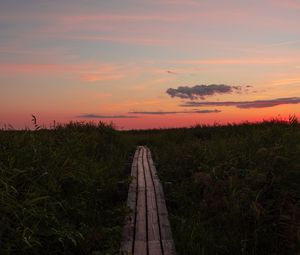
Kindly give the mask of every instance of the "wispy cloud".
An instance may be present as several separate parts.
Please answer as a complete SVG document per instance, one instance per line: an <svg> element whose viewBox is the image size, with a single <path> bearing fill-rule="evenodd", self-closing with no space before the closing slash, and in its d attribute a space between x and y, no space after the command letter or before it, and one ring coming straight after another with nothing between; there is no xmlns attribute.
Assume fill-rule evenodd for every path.
<svg viewBox="0 0 300 255"><path fill-rule="evenodd" d="M70 68L65 65L49 64L37 64L31 63L33 64L18 64L4 63L0 63L0 73L38 73L57 72L61 72L66 70L70 71Z"/></svg>
<svg viewBox="0 0 300 255"><path fill-rule="evenodd" d="M129 36L115 35L105 36L93 35L89 36L83 35L78 35L72 36L66 35L68 36L59 36L62 38L69 39L77 41L77 40L88 41L96 41L102 42L104 41L117 43L130 44L144 45L151 46L151 45L156 46L167 46L171 44L172 40L160 38L155 38L148 36L149 37L143 36Z"/></svg>
<svg viewBox="0 0 300 255"><path fill-rule="evenodd" d="M289 45L300 44L300 39L296 40L293 40L283 41L275 43L268 45L271 47L278 46Z"/></svg>
<svg viewBox="0 0 300 255"><path fill-rule="evenodd" d="M296 56L286 57L262 57L258 56L254 58L253 57L249 58L235 58L213 59L191 59L172 61L172 63L184 65L278 65L290 63L299 62L297 58L294 57Z"/></svg>
<svg viewBox="0 0 300 255"><path fill-rule="evenodd" d="M92 82L100 81L117 80L122 78L122 76L120 75L105 75L105 76L97 74L85 74L87 75L82 75L81 78L83 81Z"/></svg>
<svg viewBox="0 0 300 255"><path fill-rule="evenodd" d="M291 0L279 1L281 0L275 0L274 2L281 7L287 8L289 9L298 10L300 9L300 5L299 1Z"/></svg>
<svg viewBox="0 0 300 255"><path fill-rule="evenodd" d="M263 108L272 107L280 105L293 104L299 104L300 102L300 97L291 97L289 98L280 98L265 100L245 101L241 101L237 102L233 101L213 102L198 102L192 101L186 102L180 105L180 106L185 107L192 107L213 106L233 106L239 108L245 109L252 108Z"/></svg>
<svg viewBox="0 0 300 255"><path fill-rule="evenodd" d="M201 6L202 4L203 3L191 0L162 0L164 1L159 1L160 4L175 5L181 5L185 6L189 5L197 7ZM154 2L153 0L152 2Z"/></svg>
<svg viewBox="0 0 300 255"><path fill-rule="evenodd" d="M176 13L172 12L162 13L147 13L149 12L141 14L131 13L127 14L121 13L116 13L113 12L109 13L102 13L86 15L74 15L62 17L60 17L61 19L62 20L69 24L72 23L76 23L76 24L84 22L95 22L100 21L121 22L130 21L134 22L149 21L179 21L189 19L191 19L191 15L187 13L178 12Z"/></svg>
<svg viewBox="0 0 300 255"><path fill-rule="evenodd" d="M180 114L191 114L189 113L198 114L203 114L214 113L218 113L222 111L215 109L213 110L202 110L184 111L133 111L128 113L133 114L150 115L163 115Z"/></svg>
<svg viewBox="0 0 300 255"><path fill-rule="evenodd" d="M138 116L122 115L106 115L90 114L82 114L84 115L75 116L78 118L95 119L116 119L133 118L138 118Z"/></svg>
<svg viewBox="0 0 300 255"><path fill-rule="evenodd" d="M91 82L103 81L118 80L122 79L127 76L136 74L137 71L138 73L138 69L129 65L123 64L119 64L105 63L97 64L93 63L95 64L83 64L79 65L77 73L79 74L82 81Z"/></svg>
<svg viewBox="0 0 300 255"><path fill-rule="evenodd" d="M169 70L165 71L169 74L175 74L173 75L178 74L177 72Z"/></svg>
<svg viewBox="0 0 300 255"><path fill-rule="evenodd" d="M185 86L181 86L176 89L172 88L170 88L165 92L168 94L172 97L176 97L184 99L193 99L191 100L198 99L204 99L208 96L211 96L215 94L226 94L234 92L241 92L242 88L242 87L238 86L234 86L222 84L212 84L208 85L196 85L192 87Z"/></svg>
<svg viewBox="0 0 300 255"><path fill-rule="evenodd" d="M135 67L132 67L128 65L114 64L107 64L103 63L99 64L82 63L76 64L53 64L51 63L47 64L39 63L41 64L33 63L25 63L27 64L19 63L0 63L0 73L14 73L37 74L44 74L48 75L49 73L62 74L72 74L79 77L81 81L90 82L102 81L117 80L121 79L128 75L133 75L139 70Z"/></svg>
<svg viewBox="0 0 300 255"><path fill-rule="evenodd" d="M276 85L280 86L283 86L295 84L300 84L300 77L294 77L292 78L290 77L288 78L275 80L271 82L272 86L278 86Z"/></svg>

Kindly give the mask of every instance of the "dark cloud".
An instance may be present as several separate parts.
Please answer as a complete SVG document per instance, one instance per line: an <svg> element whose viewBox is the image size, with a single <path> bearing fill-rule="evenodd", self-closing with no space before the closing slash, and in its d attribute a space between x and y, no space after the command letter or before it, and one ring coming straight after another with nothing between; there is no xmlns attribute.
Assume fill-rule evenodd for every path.
<svg viewBox="0 0 300 255"><path fill-rule="evenodd" d="M299 104L300 102L300 97L292 97L290 98L281 98L266 100L245 101L236 102L234 101L213 102L198 102L192 101L186 102L180 105L180 106L185 107L192 107L211 106L234 106L238 108L244 108L242 109L253 108L261 108L272 107L280 105L293 104Z"/></svg>
<svg viewBox="0 0 300 255"><path fill-rule="evenodd" d="M221 112L221 110L215 109L213 110L194 110L193 114L194 113L217 113Z"/></svg>
<svg viewBox="0 0 300 255"><path fill-rule="evenodd" d="M212 84L208 85L196 85L192 87L185 86L181 86L176 89L172 88L170 88L165 92L168 94L172 97L178 97L184 99L192 99L190 100L199 99L205 99L205 97L214 95L215 94L223 94L235 92L240 93L242 89L242 87L238 86L233 86L222 84Z"/></svg>
<svg viewBox="0 0 300 255"><path fill-rule="evenodd" d="M218 113L222 111L215 109L213 110L202 110L184 111L133 111L128 113L132 114L136 114L149 115L160 115L177 114L183 114L192 113L199 114L214 113Z"/></svg>
<svg viewBox="0 0 300 255"><path fill-rule="evenodd" d="M85 114L77 116L77 118L89 118L93 119L91 118L97 119L95 118L102 119L116 119L121 118L119 119L126 118L139 118L136 116L120 115L105 115L89 114Z"/></svg>
<svg viewBox="0 0 300 255"><path fill-rule="evenodd" d="M165 71L169 74L177 74L177 72L169 70Z"/></svg>

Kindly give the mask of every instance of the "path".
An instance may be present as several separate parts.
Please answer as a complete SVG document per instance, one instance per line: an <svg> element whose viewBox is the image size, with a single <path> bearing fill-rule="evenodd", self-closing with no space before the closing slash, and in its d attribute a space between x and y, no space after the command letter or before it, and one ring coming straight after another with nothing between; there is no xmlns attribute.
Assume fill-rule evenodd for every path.
<svg viewBox="0 0 300 255"><path fill-rule="evenodd" d="M132 181L129 187L127 203L131 210L127 223L124 228L123 237L121 245L121 254L146 255L174 255L176 254L169 221L168 214L165 202L163 188L157 176L155 167L152 159L150 150L145 146L139 146L137 149L133 160L131 173Z"/></svg>

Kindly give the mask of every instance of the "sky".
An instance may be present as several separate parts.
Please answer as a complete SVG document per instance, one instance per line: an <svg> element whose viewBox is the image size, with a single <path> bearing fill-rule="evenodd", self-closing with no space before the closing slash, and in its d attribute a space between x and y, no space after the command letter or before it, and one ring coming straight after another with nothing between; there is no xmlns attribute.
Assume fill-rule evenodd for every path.
<svg viewBox="0 0 300 255"><path fill-rule="evenodd" d="M32 127L31 114L35 115L39 124L48 127L55 121L62 123L73 121L97 121L113 122L118 129L137 129L191 126L197 124L220 124L258 121L274 118L287 118L291 115L300 116L300 0L202 0L25 0L0 0L0 127L10 124L15 128Z"/></svg>

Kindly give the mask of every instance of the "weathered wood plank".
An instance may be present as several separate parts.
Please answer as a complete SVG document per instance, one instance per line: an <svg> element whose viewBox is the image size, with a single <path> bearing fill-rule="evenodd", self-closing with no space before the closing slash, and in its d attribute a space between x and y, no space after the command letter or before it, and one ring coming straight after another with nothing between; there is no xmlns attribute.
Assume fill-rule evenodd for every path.
<svg viewBox="0 0 300 255"><path fill-rule="evenodd" d="M137 179L136 181L137 173L137 162L139 151L139 149L137 149L134 156L133 161L131 168L131 173L132 179L129 188L128 194L127 205L130 209L131 211L127 218L127 221L125 226L124 227L121 244L121 254L132 254L133 252L134 239L135 225L136 202L137 195L136 191L137 187Z"/></svg>
<svg viewBox="0 0 300 255"><path fill-rule="evenodd" d="M137 206L136 211L137 209L136 220L135 236L134 249L134 254L145 255L147 254L147 230L146 232L147 226L146 227L147 220L146 216L147 218L146 211L147 213L146 196L146 191L145 174L143 164L143 158L144 148L142 147L139 152L138 161L138 173L137 178L138 182L137 195Z"/></svg>
<svg viewBox="0 0 300 255"><path fill-rule="evenodd" d="M145 174L146 183L147 205L147 221L148 225L147 229L148 233L148 246L149 254L161 255L162 253L162 249L160 239L160 234L159 223L157 207L156 195L149 164L148 161L147 155L147 151L145 149L145 152L143 156L143 162Z"/></svg>
<svg viewBox="0 0 300 255"><path fill-rule="evenodd" d="M159 218L160 227L161 235L161 239L163 247L164 254L172 255L176 254L174 242L172 237L172 233L170 224L168 216L168 212L166 206L163 188L159 180L156 172L156 168L154 164L152 159L150 150L147 148L146 150L150 168L151 171L157 198L157 206Z"/></svg>
<svg viewBox="0 0 300 255"><path fill-rule="evenodd" d="M162 254L161 244L160 240L157 240L153 241L148 241L149 255L162 255L163 253Z"/></svg>
<svg viewBox="0 0 300 255"><path fill-rule="evenodd" d="M127 203L131 211L124 228L123 239L121 245L121 254L142 255L176 255L175 246L172 237L171 227L169 222L167 209L165 202L163 188L158 178L155 166L152 159L150 150L145 146L139 146L136 151L134 157L131 170L132 181L129 186Z"/></svg>

